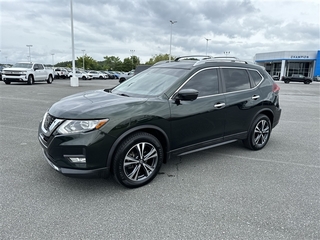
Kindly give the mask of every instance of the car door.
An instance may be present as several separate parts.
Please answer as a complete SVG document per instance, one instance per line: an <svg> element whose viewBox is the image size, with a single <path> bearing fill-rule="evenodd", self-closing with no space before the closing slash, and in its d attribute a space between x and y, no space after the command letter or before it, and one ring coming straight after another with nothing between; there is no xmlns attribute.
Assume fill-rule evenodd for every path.
<svg viewBox="0 0 320 240"><path fill-rule="evenodd" d="M251 124L252 120L262 105L260 91L250 79L249 75L247 70L243 68L220 68L221 75L226 98L225 115L226 113L225 132L225 140L229 140L229 138L234 138L241 135L245 135ZM262 80L261 74L260 79Z"/></svg>
<svg viewBox="0 0 320 240"><path fill-rule="evenodd" d="M218 72L217 68L211 68L202 70L193 75L177 92L183 89L196 89L199 93L197 99L190 101L175 101L173 98L170 103L171 113L171 131L172 135L171 148L174 149L188 150L194 148L199 148L200 144L208 145L222 141L224 132L224 110L225 99L224 95L220 93Z"/></svg>
<svg viewBox="0 0 320 240"><path fill-rule="evenodd" d="M39 81L41 78L41 69L39 69L40 65L41 64L34 64L34 81Z"/></svg>

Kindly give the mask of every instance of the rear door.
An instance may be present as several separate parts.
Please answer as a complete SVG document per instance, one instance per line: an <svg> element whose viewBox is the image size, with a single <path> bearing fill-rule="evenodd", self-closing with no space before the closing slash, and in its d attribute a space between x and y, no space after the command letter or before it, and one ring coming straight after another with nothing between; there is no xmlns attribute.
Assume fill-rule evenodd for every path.
<svg viewBox="0 0 320 240"><path fill-rule="evenodd" d="M262 100L259 88L256 87L256 82L250 80L250 76L247 69L241 68L235 68L228 67L220 69L223 82L223 86L226 98L225 114L226 114L225 136L225 140L229 140L229 138L234 138L238 136L244 136L249 128L252 120L256 114L262 106ZM262 76L256 71L255 72L260 76L260 80L262 80ZM259 82L259 79L255 81Z"/></svg>

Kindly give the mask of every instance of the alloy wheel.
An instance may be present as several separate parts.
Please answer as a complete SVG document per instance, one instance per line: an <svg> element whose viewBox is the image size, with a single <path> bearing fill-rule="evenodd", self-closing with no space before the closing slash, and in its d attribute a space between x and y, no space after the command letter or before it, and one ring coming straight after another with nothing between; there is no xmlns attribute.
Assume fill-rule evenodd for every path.
<svg viewBox="0 0 320 240"><path fill-rule="evenodd" d="M153 173L156 168L158 161L158 154L156 148L152 144L145 142L141 142L134 145L127 153L124 160L123 165L124 172L127 178L133 181L142 181L146 179Z"/></svg>

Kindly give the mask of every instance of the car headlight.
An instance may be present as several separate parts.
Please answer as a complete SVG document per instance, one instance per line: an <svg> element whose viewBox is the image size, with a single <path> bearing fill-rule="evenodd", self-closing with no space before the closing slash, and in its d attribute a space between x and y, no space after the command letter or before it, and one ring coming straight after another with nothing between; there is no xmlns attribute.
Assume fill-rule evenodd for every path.
<svg viewBox="0 0 320 240"><path fill-rule="evenodd" d="M57 132L61 134L77 133L90 131L92 130L101 128L102 126L108 122L108 119L103 119L99 120L67 120L58 127Z"/></svg>

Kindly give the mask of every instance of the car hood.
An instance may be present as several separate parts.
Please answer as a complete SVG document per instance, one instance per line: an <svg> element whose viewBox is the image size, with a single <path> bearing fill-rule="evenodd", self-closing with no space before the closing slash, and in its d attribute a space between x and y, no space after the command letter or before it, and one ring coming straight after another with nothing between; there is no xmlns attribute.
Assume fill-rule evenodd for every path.
<svg viewBox="0 0 320 240"><path fill-rule="evenodd" d="M143 98L139 98L122 96L110 93L104 90L95 90L93 91L84 92L69 96L64 98L52 105L52 106L49 110L49 114L57 118L68 119L98 119L107 118L113 115L116 115L123 111L127 112L131 108L137 105L144 103L147 99Z"/></svg>
<svg viewBox="0 0 320 240"><path fill-rule="evenodd" d="M21 71L32 70L29 68L24 68L18 67L20 68L16 67L13 67L9 68L4 68L3 71Z"/></svg>

